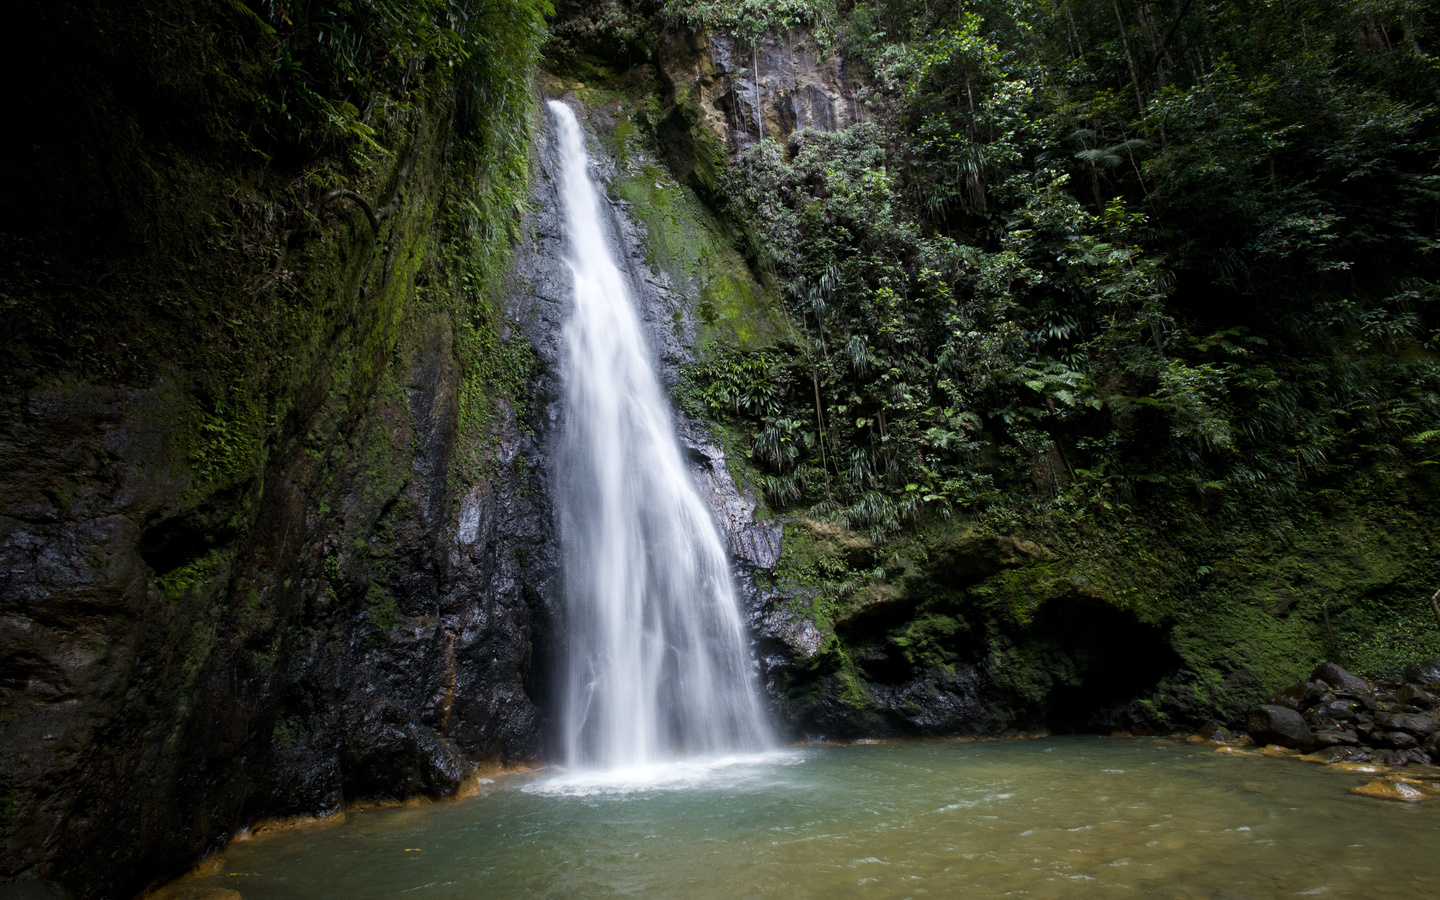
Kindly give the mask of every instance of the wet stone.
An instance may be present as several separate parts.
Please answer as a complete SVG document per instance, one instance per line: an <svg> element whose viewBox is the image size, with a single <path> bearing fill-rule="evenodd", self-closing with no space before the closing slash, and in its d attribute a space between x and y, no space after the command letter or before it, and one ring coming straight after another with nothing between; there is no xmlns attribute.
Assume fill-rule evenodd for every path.
<svg viewBox="0 0 1440 900"><path fill-rule="evenodd" d="M1266 704L1252 708L1247 713L1247 730L1256 743L1280 745L1291 748L1309 747L1313 742L1313 734L1300 713L1291 708L1274 704Z"/></svg>
<svg viewBox="0 0 1440 900"><path fill-rule="evenodd" d="M1303 682L1291 685L1276 692L1270 697L1268 702L1273 705L1277 705L1300 711L1306 694L1306 686Z"/></svg>
<svg viewBox="0 0 1440 900"><path fill-rule="evenodd" d="M1339 745L1359 745L1358 735L1353 731L1346 729L1337 729L1327 728L1318 730L1314 734L1314 744L1319 747L1329 747Z"/></svg>
<svg viewBox="0 0 1440 900"><path fill-rule="evenodd" d="M1235 734L1228 729L1215 722L1209 722L1196 731L1196 736L1204 740L1219 742L1227 742L1235 739Z"/></svg>
<svg viewBox="0 0 1440 900"><path fill-rule="evenodd" d="M1388 730L1403 731L1424 737L1440 731L1440 717L1434 714L1422 715L1405 713L1377 712L1374 717L1376 724Z"/></svg>
<svg viewBox="0 0 1440 900"><path fill-rule="evenodd" d="M1317 709L1324 709L1324 714L1337 721L1348 721L1355 718L1357 714L1355 702L1337 698L1325 702Z"/></svg>
<svg viewBox="0 0 1440 900"><path fill-rule="evenodd" d="M1341 691L1358 692L1362 693L1370 690L1369 685L1362 679L1354 675L1335 663L1327 662L1316 667L1309 676L1311 681L1323 681Z"/></svg>
<svg viewBox="0 0 1440 900"><path fill-rule="evenodd" d="M1406 759L1405 765L1419 765L1424 766L1429 765L1431 759L1431 755L1423 749L1410 749L1403 752Z"/></svg>
<svg viewBox="0 0 1440 900"><path fill-rule="evenodd" d="M1405 732L1394 731L1386 732L1375 735L1376 740L1399 750L1406 750L1418 747L1419 743L1414 736Z"/></svg>
<svg viewBox="0 0 1440 900"><path fill-rule="evenodd" d="M1429 710L1434 709L1436 705L1435 698L1429 693L1419 686L1414 684L1407 684L1396 692L1397 701L1406 706L1421 710Z"/></svg>
<svg viewBox="0 0 1440 900"><path fill-rule="evenodd" d="M1430 660L1405 666L1404 675L1404 680L1410 683L1440 687L1440 658Z"/></svg>
<svg viewBox="0 0 1440 900"><path fill-rule="evenodd" d="M1406 802L1417 802L1427 799L1429 795L1413 784L1392 778L1381 778L1351 789L1351 793L1382 799Z"/></svg>
<svg viewBox="0 0 1440 900"><path fill-rule="evenodd" d="M1340 762L1335 765L1338 770L1361 774L1383 774L1387 772L1386 767L1370 761L1353 760Z"/></svg>

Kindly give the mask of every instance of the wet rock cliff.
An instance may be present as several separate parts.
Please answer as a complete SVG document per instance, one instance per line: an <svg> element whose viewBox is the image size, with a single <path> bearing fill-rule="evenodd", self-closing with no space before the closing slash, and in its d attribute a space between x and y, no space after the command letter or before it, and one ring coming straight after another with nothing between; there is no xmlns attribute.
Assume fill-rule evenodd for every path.
<svg viewBox="0 0 1440 900"><path fill-rule="evenodd" d="M225 136L195 145L170 103L222 108L263 85L238 85L233 95L180 77L220 40L224 17L178 28L144 13L102 13L95 22L50 22L92 57L71 82L38 84L27 114L47 143L34 152L9 149L17 173L3 237L17 255L4 287L6 321L14 336L0 407L0 684L5 878L59 885L80 897L125 896L176 873L258 820L335 813L348 801L457 794L482 769L546 759L549 653L556 644L558 575L548 449L556 431L560 336L571 293L547 126L533 113L498 123L520 137L530 181L500 180L466 143L463 108L441 92L367 125L384 148L331 187L271 161L232 163ZM580 101L610 200L611 228L666 385L678 392L697 343L768 327L756 281L691 193L692 233L676 236L647 214L680 184L649 150L614 145L614 109ZM677 431L740 569L752 620L761 626L773 612L749 575L776 566L781 532L736 485L720 443L701 419L681 412ZM107 106L57 125L47 113L82 80L107 93ZM105 30L181 53L147 75L134 45L101 50ZM524 218L484 220L500 188L528 198ZM54 195L49 218L15 218L24 200Z"/></svg>
<svg viewBox="0 0 1440 900"><path fill-rule="evenodd" d="M125 897L183 869L256 820L332 813L351 800L454 795L479 768L539 761L543 728L539 678L556 578L540 410L549 374L510 316L500 289L515 221L504 193L524 195L530 107L523 91L479 121L460 77L416 76L364 111L337 101L314 122L264 103L284 93L269 59L281 31L238 4L140 8L103 4L54 4L21 22L36 44L18 58L24 145L7 144L0 313L7 339L0 394L0 877L57 884L82 897ZM533 42L517 76L527 86Z"/></svg>

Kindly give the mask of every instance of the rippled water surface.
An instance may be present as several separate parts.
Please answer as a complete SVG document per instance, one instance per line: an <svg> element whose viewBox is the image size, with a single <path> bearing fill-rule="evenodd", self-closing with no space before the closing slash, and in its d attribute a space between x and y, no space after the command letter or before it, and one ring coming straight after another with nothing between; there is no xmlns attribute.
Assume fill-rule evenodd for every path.
<svg viewBox="0 0 1440 900"><path fill-rule="evenodd" d="M288 830L231 845L221 872L202 881L259 898L706 897L1137 897L1218 898L1436 896L1440 882L1440 800L1409 806L1350 795L1367 778L1297 761L1215 754L1213 746L1165 740L1068 737L983 743L909 742L809 748L603 776L568 776L554 769L494 779L473 799L414 807L353 811L341 822Z"/></svg>

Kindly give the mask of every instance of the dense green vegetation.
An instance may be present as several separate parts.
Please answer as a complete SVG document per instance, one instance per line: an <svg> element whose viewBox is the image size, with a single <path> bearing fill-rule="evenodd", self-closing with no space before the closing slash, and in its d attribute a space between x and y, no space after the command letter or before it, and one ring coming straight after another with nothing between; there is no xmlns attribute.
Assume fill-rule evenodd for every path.
<svg viewBox="0 0 1440 900"><path fill-rule="evenodd" d="M785 148L769 142L744 152L728 178L730 210L748 224L761 262L780 278L788 308L805 322L810 341L783 354L720 360L705 375L715 409L747 410L757 427L753 447L774 502L813 504L829 500L853 524L891 529L923 508L960 510L1003 500L996 491L1030 479L1037 457L1055 456L1037 480L1061 507L1089 512L1177 497L1224 508L1282 500L1318 480L1364 467L1398 479L1435 460L1440 421L1433 274L1440 177L1434 92L1440 67L1422 47L1434 37L1422 6L1218 4L1167 10L1101 4L977 4L964 13L920 3L859 4L850 12L843 40L874 72L876 121L836 134L801 133ZM816 422L811 376L819 377L823 410Z"/></svg>
<svg viewBox="0 0 1440 900"><path fill-rule="evenodd" d="M1269 685L1323 654L1340 655L1374 675L1393 676L1407 660L1440 650L1426 598L1436 574L1424 511L1440 446L1440 294L1434 281L1440 181L1434 12L1418 4L1065 2L1057 4L868 2L815 18L838 30L833 40L870 66L873 121L836 134L799 133L785 148L768 141L743 153L727 177L731 213L747 224L760 265L774 274L808 341L713 359L696 374L714 410L741 424L771 503L870 530L876 539L940 517L1077 544L1067 567L1109 582L1113 602L1133 592L1143 619L1176 625L1175 647L1202 679L1245 668ZM1300 593L1327 608L1289 614L1224 574L1239 564L1275 578L1287 565L1302 573ZM1381 534L1406 558L1378 608L1366 606L1357 587L1386 555ZM1362 559L1347 567L1323 563L1325 533L1353 541Z"/></svg>

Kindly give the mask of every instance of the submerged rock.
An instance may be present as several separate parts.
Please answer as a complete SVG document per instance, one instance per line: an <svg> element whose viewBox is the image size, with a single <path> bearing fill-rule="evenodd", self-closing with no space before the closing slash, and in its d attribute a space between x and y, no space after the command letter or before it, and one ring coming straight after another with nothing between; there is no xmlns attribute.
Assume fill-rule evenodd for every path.
<svg viewBox="0 0 1440 900"><path fill-rule="evenodd" d="M1342 765L1367 764L1373 761L1373 754L1363 749L1336 745L1318 751L1315 755L1321 757L1329 763Z"/></svg>
<svg viewBox="0 0 1440 900"><path fill-rule="evenodd" d="M195 883L183 880L164 887L148 896L147 900L242 900L242 895L238 891Z"/></svg>
<svg viewBox="0 0 1440 900"><path fill-rule="evenodd" d="M1352 788L1350 792L1376 798L1408 802L1417 802L1427 799L1430 795L1414 784L1393 778L1380 778L1359 787Z"/></svg>
<svg viewBox="0 0 1440 900"><path fill-rule="evenodd" d="M1233 732L1216 722L1207 723L1197 730L1195 736L1203 740L1223 743L1234 740L1236 736Z"/></svg>

